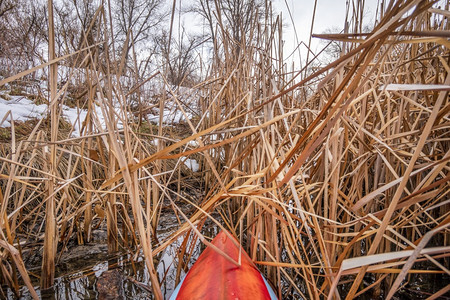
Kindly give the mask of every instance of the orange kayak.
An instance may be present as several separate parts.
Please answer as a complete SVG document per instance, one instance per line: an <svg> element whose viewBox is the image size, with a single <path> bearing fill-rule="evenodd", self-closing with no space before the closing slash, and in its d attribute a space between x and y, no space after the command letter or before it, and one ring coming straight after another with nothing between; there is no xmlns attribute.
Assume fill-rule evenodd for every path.
<svg viewBox="0 0 450 300"><path fill-rule="evenodd" d="M240 268L225 258L209 246L203 252L173 293L170 299L187 299L191 300L196 299L242 299L240 300L250 299L254 300L261 299L268 299L273 300L277 299L276 295L268 283L255 266L250 258L245 251L241 250L241 263ZM239 261L239 251L238 242L233 238L229 238L224 232L220 232L211 243L221 250L237 262Z"/></svg>

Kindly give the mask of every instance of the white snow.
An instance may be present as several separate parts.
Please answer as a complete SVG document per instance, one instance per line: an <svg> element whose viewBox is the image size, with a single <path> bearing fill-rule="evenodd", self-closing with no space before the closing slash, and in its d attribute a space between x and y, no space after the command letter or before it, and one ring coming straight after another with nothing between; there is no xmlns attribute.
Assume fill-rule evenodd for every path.
<svg viewBox="0 0 450 300"><path fill-rule="evenodd" d="M38 119L43 117L48 110L48 106L45 104L37 105L31 100L22 96L2 96L0 93L0 123L10 110L12 115L8 116L2 124L0 124L0 127L11 127L11 116L14 121L25 121L36 118ZM79 137L82 124L87 115L87 110L75 108L73 108L63 105L62 110L62 115L69 123L73 125L73 131L72 136ZM95 117L98 121L98 123L102 128L106 130L106 125L104 117L99 106L95 105ZM117 125L118 129L123 128L123 124L119 121ZM10 100L6 100L2 97L6 97Z"/></svg>
<svg viewBox="0 0 450 300"><path fill-rule="evenodd" d="M180 110L173 106L169 107L168 107L163 110L163 123L166 124L172 124L179 123L186 120L181 110ZM149 113L148 116L149 121L153 122L154 123L159 123L159 118L160 118L159 114L155 114ZM186 112L186 114L188 118L192 118L192 114L188 112Z"/></svg>
<svg viewBox="0 0 450 300"><path fill-rule="evenodd" d="M197 172L199 170L199 166L198 162L194 159L190 159L185 157L182 157L182 161L184 162L185 166L192 170L193 172Z"/></svg>
<svg viewBox="0 0 450 300"><path fill-rule="evenodd" d="M166 91L167 99L164 103L163 113L162 111L164 125L165 124L174 124L186 121L186 118L191 119L194 117L194 111L198 111L198 91L194 89L183 87L172 87L171 90L175 91L177 99L179 100L178 103L170 92ZM148 116L149 121L159 124L160 112L159 108L154 108L153 113L149 113ZM180 103L181 104L186 114L186 117L183 113L180 107Z"/></svg>
<svg viewBox="0 0 450 300"><path fill-rule="evenodd" d="M25 121L36 118L38 119L43 118L48 111L48 106L45 104L37 105L31 100L22 96L11 96L4 92L0 92L0 122L5 118L0 127L11 127L11 119L15 121ZM77 108L73 108L63 105L62 110L62 116L73 125L73 131L72 136L77 137L81 135L80 131L83 123L87 115L87 110ZM186 120L184 115L173 98L169 98L164 104L163 117L163 123L168 124L175 124ZM94 110L94 122L96 126L100 126L106 130L106 123L102 111L99 106L95 105ZM197 97L190 95L183 94L188 99L182 99L188 103L191 110L195 108L195 101L191 101ZM148 113L148 120L155 123L159 123L159 112ZM186 115L189 119L193 117L192 113L186 109ZM119 121L117 125L118 129L123 128L123 124ZM189 146L194 147L199 147L194 142ZM10 110L12 115L5 117ZM120 111L118 107L115 110Z"/></svg>
<svg viewBox="0 0 450 300"><path fill-rule="evenodd" d="M82 124L82 123L85 119L87 114L87 110L78 110L75 108L70 108L64 105L63 110L63 114L73 126L73 136L78 137L79 137L81 133L80 132Z"/></svg>
<svg viewBox="0 0 450 300"><path fill-rule="evenodd" d="M36 105L30 100L24 97L20 96L8 96L11 100L6 100L1 97L3 95L0 95L0 122L10 110L14 120L21 121L25 121L32 118L41 118L47 109L47 105L44 104L40 105ZM9 116L0 126L1 127L10 127L11 125L10 121L11 119Z"/></svg>
<svg viewBox="0 0 450 300"><path fill-rule="evenodd" d="M200 145L199 144L197 141L193 140L192 140L188 142L188 146L195 148L196 148Z"/></svg>

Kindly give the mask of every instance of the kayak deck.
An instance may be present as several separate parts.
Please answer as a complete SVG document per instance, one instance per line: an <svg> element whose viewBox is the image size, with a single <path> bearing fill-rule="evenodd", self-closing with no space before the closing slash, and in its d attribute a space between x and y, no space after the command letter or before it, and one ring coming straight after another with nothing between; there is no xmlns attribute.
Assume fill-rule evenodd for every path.
<svg viewBox="0 0 450 300"><path fill-rule="evenodd" d="M239 252L238 242L233 238L228 237L224 232L220 232L211 243L221 250L237 262L239 261L239 254L241 254L241 263L240 268L225 258L210 247L206 248L183 280L178 286L170 299L250 299L254 300L261 299L277 299L272 289L255 266L250 258L245 251Z"/></svg>

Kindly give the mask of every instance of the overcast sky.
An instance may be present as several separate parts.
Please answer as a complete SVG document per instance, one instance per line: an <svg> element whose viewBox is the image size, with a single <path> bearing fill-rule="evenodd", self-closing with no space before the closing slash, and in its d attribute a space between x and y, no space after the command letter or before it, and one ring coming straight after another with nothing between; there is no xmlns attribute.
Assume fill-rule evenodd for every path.
<svg viewBox="0 0 450 300"><path fill-rule="evenodd" d="M283 33L283 40L285 41L284 52L285 58L293 51L300 41L308 44L314 7L314 0L274 0L273 5L276 10L282 13L283 19L285 26ZM328 29L337 29L342 30L344 27L347 0L317 0L316 14L314 22L313 33L322 33ZM378 0L365 0L365 24L374 24L375 16ZM311 50L318 51L323 45L318 38L313 38L311 42ZM306 47L301 47L303 57L306 52ZM287 6L289 6L292 16L292 20L289 15ZM295 36L294 25L298 38L297 42Z"/></svg>
<svg viewBox="0 0 450 300"><path fill-rule="evenodd" d="M286 59L302 41L308 45L315 0L271 0L275 14L282 13L283 21L284 58ZM312 32L318 34L323 33L327 30L337 33L344 28L346 10L348 2L352 3L358 1L346 0L317 0L317 5L315 18ZM373 28L377 9L380 0L364 0L364 12L363 25L368 25ZM202 21L191 16L181 17L184 26L189 27L195 31L202 30ZM306 57L306 47L301 45L301 61L299 58L298 51L294 51L295 55L289 57L289 62L296 61L295 69L300 67L299 61L304 62ZM327 44L322 39L313 38L311 42L311 48L313 52L317 53ZM185 5L191 3L195 0L179 0ZM439 0L437 6L444 6L447 0ZM354 7L350 7L351 13ZM290 17L289 9L291 13Z"/></svg>
<svg viewBox="0 0 450 300"><path fill-rule="evenodd" d="M284 58L288 57L302 40L306 44L308 44L314 7L314 0L271 0L275 14L281 13L283 18L283 40L285 41L284 50ZM334 29L338 32L343 29L345 18L347 0L317 0L316 16L314 24L313 33L322 33L328 29ZM190 15L186 15L179 20L191 32L202 31L201 20ZM373 24L378 0L365 0L365 22L369 24ZM311 50L316 51L323 48L325 44L318 39L312 38ZM303 61L306 57L306 47L300 47ZM189 5L194 0L181 0L183 6ZM299 61L298 51L295 55L289 58ZM288 10L288 6L292 15L292 20ZM295 30L297 34L298 40L296 39ZM178 23L176 18L174 22ZM175 27L174 31L177 31Z"/></svg>

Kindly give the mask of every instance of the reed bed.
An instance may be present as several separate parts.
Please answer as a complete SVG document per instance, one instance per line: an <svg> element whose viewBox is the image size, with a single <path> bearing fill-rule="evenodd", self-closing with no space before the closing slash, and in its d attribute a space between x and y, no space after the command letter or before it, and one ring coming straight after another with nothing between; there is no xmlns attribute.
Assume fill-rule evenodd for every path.
<svg viewBox="0 0 450 300"><path fill-rule="evenodd" d="M437 9L434 1L395 1L380 4L376 24L370 33L361 33L362 12L356 9L345 33L315 35L320 38L339 42L343 49L339 59L325 66L316 67L314 54L302 70L285 63L282 48L282 18L274 16L268 3L263 18L255 18L246 34L252 38L249 44L232 39L219 19L214 56L203 81L191 89L198 96L185 98L186 91L168 84L163 70L148 78L140 78L133 87L123 85L125 57L115 57L109 51L107 7L100 6L95 14L99 35L94 42L85 41L79 51L60 58L50 56L50 62L39 67L57 68L57 63L71 56L72 67L83 71L87 81L85 102L79 104L87 113L78 138L60 128L61 106L66 98L67 85L59 85L56 70L50 72L50 115L18 139L12 121L10 142L1 146L0 171L1 235L0 239L2 280L17 292L23 284L37 297L24 262L32 251L42 251L41 289L50 288L54 279L54 267L68 242L89 243L93 227L106 222L109 251L121 250L143 255L149 274L151 288L156 299L161 299L162 276L156 272L157 259L166 248L182 236L186 241L179 250L177 280L186 272L196 239L209 246L209 238L201 234L205 221L212 222L234 235L275 288L280 299L352 299L358 296L391 299L414 287L418 278L432 282L415 290L431 300L448 293L450 205L449 198L450 123L449 110L450 71L448 7ZM164 91L150 105L160 107L160 121L144 130L141 105L138 112L128 103L149 82L157 82ZM163 208L173 210L179 222L178 229L165 239L156 234ZM162 112L169 99L185 117L183 125L174 126L164 125ZM183 165L184 158L196 158L201 169L194 173ZM0 81L2 86L34 70L30 70ZM100 108L105 124L100 124L96 107ZM197 117L189 117L188 110L194 107ZM195 196L186 192L193 189L201 191ZM104 52L92 51L101 44Z"/></svg>

